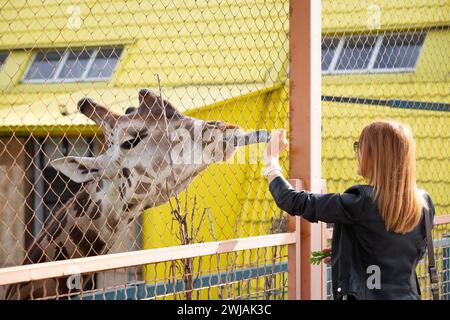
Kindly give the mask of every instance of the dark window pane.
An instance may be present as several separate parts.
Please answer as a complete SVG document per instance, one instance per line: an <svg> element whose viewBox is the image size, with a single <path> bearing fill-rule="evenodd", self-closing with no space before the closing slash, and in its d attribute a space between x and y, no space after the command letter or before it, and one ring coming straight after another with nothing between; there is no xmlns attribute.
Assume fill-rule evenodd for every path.
<svg viewBox="0 0 450 320"><path fill-rule="evenodd" d="M24 79L30 80L35 79L50 79L54 76L57 66L60 61L62 57L62 52L56 51L48 51L44 52L38 52L35 57L32 64L29 69Z"/></svg>
<svg viewBox="0 0 450 320"><path fill-rule="evenodd" d="M322 50L321 48L322 54L322 71L327 71L330 65L340 40L339 38L324 38L322 42Z"/></svg>
<svg viewBox="0 0 450 320"><path fill-rule="evenodd" d="M370 57L373 50L374 45L376 41L376 37L372 36L358 36L346 39L338 61L336 67L337 70L357 70L366 69L369 63Z"/></svg>
<svg viewBox="0 0 450 320"><path fill-rule="evenodd" d="M6 60L8 56L8 53L4 52L6 53L0 53L0 70L2 69L3 65L4 65Z"/></svg>
<svg viewBox="0 0 450 320"><path fill-rule="evenodd" d="M122 51L122 48L101 48L98 53L96 57L88 74L88 78L109 78L112 74Z"/></svg>
<svg viewBox="0 0 450 320"><path fill-rule="evenodd" d="M81 49L79 50L74 50L70 52L68 57L58 77L58 78L63 79L80 79L86 69L88 63L91 56L92 56L93 50L87 50Z"/></svg>
<svg viewBox="0 0 450 320"><path fill-rule="evenodd" d="M390 34L384 36L380 50L374 65L374 69L393 69L414 68L418 58L425 38L425 34Z"/></svg>

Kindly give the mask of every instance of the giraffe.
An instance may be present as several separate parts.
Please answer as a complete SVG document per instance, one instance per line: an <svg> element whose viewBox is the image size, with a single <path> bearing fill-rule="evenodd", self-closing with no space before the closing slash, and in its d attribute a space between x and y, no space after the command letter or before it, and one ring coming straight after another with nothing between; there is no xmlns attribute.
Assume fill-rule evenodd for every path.
<svg viewBox="0 0 450 320"><path fill-rule="evenodd" d="M77 105L79 111L101 127L107 147L105 152L95 157L66 157L54 160L52 166L74 181L82 184L81 189L54 214L48 220L27 252L23 264L38 263L99 255L108 253L119 233L146 209L160 205L187 188L197 175L212 163L228 160L239 146L268 141L271 135L264 130L247 133L237 126L220 121L204 121L184 115L177 110L170 102L148 89L140 89L139 94L139 106L128 111L124 115L113 112L89 98L82 98ZM6 292L6 299L32 299L66 294L70 291L66 283L66 278L10 285Z"/></svg>

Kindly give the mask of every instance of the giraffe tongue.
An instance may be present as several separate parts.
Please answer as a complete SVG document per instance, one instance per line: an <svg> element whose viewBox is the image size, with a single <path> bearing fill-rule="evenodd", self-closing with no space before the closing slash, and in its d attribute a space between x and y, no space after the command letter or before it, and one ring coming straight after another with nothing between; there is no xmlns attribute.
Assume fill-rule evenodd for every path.
<svg viewBox="0 0 450 320"><path fill-rule="evenodd" d="M270 132L266 130L259 130L252 132L248 133L238 136L236 136L234 142L234 146L242 146L270 141Z"/></svg>

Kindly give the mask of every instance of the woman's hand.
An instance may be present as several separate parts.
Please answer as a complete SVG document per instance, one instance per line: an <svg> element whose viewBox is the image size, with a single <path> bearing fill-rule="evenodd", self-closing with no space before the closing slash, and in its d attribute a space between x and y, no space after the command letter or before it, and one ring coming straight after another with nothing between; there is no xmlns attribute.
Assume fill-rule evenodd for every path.
<svg viewBox="0 0 450 320"><path fill-rule="evenodd" d="M264 157L265 167L264 174L268 179L269 184L278 176L282 176L282 169L279 163L279 157L280 153L288 147L288 142L286 139L286 131L283 129L280 129L272 131L271 136L271 140L267 145L264 151Z"/></svg>
<svg viewBox="0 0 450 320"><path fill-rule="evenodd" d="M326 265L330 265L331 263L331 248L326 248L321 251L326 255L326 257L323 261Z"/></svg>
<svg viewBox="0 0 450 320"><path fill-rule="evenodd" d="M271 134L271 140L267 145L264 151L264 159L266 166L269 166L278 163L279 156L281 152L288 148L288 142L286 138L286 129L279 129L277 130L273 130Z"/></svg>

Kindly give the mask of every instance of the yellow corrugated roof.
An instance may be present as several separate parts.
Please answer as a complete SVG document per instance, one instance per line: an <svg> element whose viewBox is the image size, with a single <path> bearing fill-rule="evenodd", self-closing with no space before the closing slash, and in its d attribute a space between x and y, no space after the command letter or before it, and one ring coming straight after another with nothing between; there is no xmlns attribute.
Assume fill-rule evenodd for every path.
<svg viewBox="0 0 450 320"><path fill-rule="evenodd" d="M87 125L86 119L77 115L61 116L60 105L73 113L77 101L81 96L88 95L109 107L120 110L137 103L137 90L142 87L157 87L155 74L159 75L166 95L182 111L191 110L272 86L287 79L281 71L285 70L288 57L288 0L225 0L220 2L203 0L176 1L166 0L155 2L135 0L62 1L46 0L38 2L27 0L8 1L0 0L0 48L27 48L93 46L101 44L126 44L118 67L110 82L102 88L92 85L92 89L85 89L87 84L75 84L68 90L65 84L37 85L17 84L0 93L0 126L8 128L39 126ZM428 50L420 59L418 69L414 74L337 76L324 77L322 89L324 94L331 95L390 98L401 97L407 99L430 101L447 101L448 97L443 89L447 83L445 67L428 72L444 58L445 46L438 50L435 44L445 45L441 34L427 37ZM449 1L435 0L391 1L385 0L358 1L329 0L323 2L323 33L358 32L367 31L367 11L370 6L379 6L382 10L381 28L399 28L448 24L450 17L444 13L450 9ZM76 7L81 22L77 27L69 26L68 22L73 14L69 7ZM40 91L28 90L37 86Z"/></svg>
<svg viewBox="0 0 450 320"><path fill-rule="evenodd" d="M447 26L450 22L450 2L446 0L361 0L357 1L341 0L328 0L322 2L322 32L326 33L345 32L360 32L395 29L413 28L424 28L440 26Z"/></svg>
<svg viewBox="0 0 450 320"><path fill-rule="evenodd" d="M58 130L65 126L80 129L76 127L94 125L91 121L77 111L76 106L78 100L84 97L89 97L114 111L123 113L127 107L138 105L138 89L126 89L110 88L108 89L88 89L66 94L53 95L33 102L0 109L0 131L18 131L19 127L27 131L32 131L36 128L46 127L47 131ZM183 113L196 110L253 93L274 89L263 84L244 84L246 85L214 86L195 86L170 88L162 88L163 97L167 99ZM159 92L159 88L153 88L154 92Z"/></svg>
<svg viewBox="0 0 450 320"><path fill-rule="evenodd" d="M220 2L203 0L178 1L166 0L157 2L136 0L118 1L103 0L97 1L46 0L37 2L21 0L23 1L1 1L0 6L0 48L26 48L91 46L111 44L127 44L122 64L113 80L115 86L157 86L155 74L159 74L162 84L166 86L219 85L227 84L264 82L271 77L270 72L272 68L280 69L279 65L287 60L288 1L270 0L229 0Z"/></svg>

